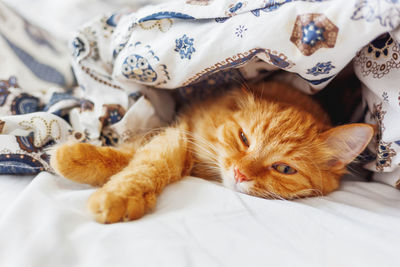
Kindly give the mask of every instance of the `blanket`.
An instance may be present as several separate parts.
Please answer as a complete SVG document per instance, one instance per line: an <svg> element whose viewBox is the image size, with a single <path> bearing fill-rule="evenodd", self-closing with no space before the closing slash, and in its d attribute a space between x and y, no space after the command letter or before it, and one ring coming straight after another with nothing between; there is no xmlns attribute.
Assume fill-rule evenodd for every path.
<svg viewBox="0 0 400 267"><path fill-rule="evenodd" d="M207 95L209 90L224 87L227 82L252 80L279 70L284 71L283 78L307 93L314 93L325 87L353 59L355 72L363 84L363 105L360 113L364 121L377 124L378 134L369 147L372 157L366 168L375 172L374 178L400 187L399 173L400 130L394 121L399 114L399 46L400 2L385 0L256 0L252 1L224 0L189 0L145 7L134 11L127 9L101 16L82 26L70 43L70 58L64 47L45 33L0 3L0 20L6 22L0 25L0 55L8 59L0 67L1 80L0 119L0 173L35 173L50 169L46 147L70 138L80 141L106 145L116 145L138 132L165 125L172 120L174 113L174 101L168 89L175 89L183 101ZM73 74L67 61L72 59Z"/></svg>

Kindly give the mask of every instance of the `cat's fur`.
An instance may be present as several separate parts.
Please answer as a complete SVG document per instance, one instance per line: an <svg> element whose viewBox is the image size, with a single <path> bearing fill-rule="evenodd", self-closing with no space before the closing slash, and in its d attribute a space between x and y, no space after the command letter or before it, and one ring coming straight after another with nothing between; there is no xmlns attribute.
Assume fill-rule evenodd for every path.
<svg viewBox="0 0 400 267"><path fill-rule="evenodd" d="M264 198L282 198L289 199L327 194L338 187L340 178L346 171L346 165L350 162L366 147L373 135L373 127L367 124L352 124L332 128L327 115L311 98L283 84L271 82L252 85L251 90L238 89L219 97L190 106L183 110L175 123L141 144L137 141L129 142L118 148L108 147L100 147L84 143L64 144L54 150L51 163L56 172L72 180L102 187L89 198L89 208L95 215L97 222L108 223L139 218L155 207L157 197L166 186L190 174L205 178L221 180L224 185L236 191Z"/></svg>

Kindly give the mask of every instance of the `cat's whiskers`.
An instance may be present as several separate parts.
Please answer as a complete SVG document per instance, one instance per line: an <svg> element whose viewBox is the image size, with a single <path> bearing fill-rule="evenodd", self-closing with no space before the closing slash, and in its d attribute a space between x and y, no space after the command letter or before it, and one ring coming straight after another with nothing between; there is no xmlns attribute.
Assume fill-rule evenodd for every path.
<svg viewBox="0 0 400 267"><path fill-rule="evenodd" d="M217 148L203 137L198 135L194 135L194 134L188 131L183 129L179 129L180 132L186 135L188 141L191 141L193 145L194 144L198 146L199 146L199 142L200 143L209 148L215 153L217 150Z"/></svg>
<svg viewBox="0 0 400 267"><path fill-rule="evenodd" d="M202 146L196 142L195 141L187 140L188 143L194 146L187 149L198 157L202 156L217 162L217 160L216 155L206 148Z"/></svg>
<svg viewBox="0 0 400 267"><path fill-rule="evenodd" d="M303 189L293 194L295 198L302 198L307 197L314 196L318 198L323 196L323 194L321 190L315 189ZM313 193L310 195L304 193L308 193L309 192ZM313 194L315 191L316 195Z"/></svg>
<svg viewBox="0 0 400 267"><path fill-rule="evenodd" d="M270 189L270 185L268 185L269 189L265 189L261 191L262 190L255 188L251 188L253 189L249 190L249 194L252 194L259 197L269 199L274 199L286 201L288 200L286 199L274 192Z"/></svg>

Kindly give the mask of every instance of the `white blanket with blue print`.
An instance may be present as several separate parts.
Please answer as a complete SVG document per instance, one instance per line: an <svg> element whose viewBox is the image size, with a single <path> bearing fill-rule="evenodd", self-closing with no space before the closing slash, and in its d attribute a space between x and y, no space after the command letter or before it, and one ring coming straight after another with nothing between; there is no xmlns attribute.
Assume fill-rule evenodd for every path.
<svg viewBox="0 0 400 267"><path fill-rule="evenodd" d="M400 52L399 46L400 2L389 0L258 0L249 1L228 0L186 0L154 6L148 6L136 11L126 10L102 16L81 27L71 42L72 66L78 86L74 87L66 53L43 33L0 3L0 19L15 26L20 32L11 31L9 26L0 25L0 55L6 54L8 61L23 62L13 68L1 63L0 130L0 173L32 173L50 169L44 148L71 137L83 141L101 144L113 144L123 141L139 131L164 125L173 118L174 103L168 90L161 91L149 88L178 89L180 99L204 96L208 91L231 81L256 79L266 73L277 70L288 71L290 81L303 91L314 93L323 88L353 59L356 74L363 84L363 94L365 109L365 121L378 124L378 136L369 148L377 157L366 166L375 172L375 178L400 187L400 167L400 129L395 121L400 114Z"/></svg>

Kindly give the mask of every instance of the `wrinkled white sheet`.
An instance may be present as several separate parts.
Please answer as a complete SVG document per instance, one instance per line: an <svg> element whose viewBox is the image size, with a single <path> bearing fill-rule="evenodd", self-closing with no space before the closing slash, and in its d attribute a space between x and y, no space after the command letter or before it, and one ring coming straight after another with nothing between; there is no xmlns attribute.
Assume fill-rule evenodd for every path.
<svg viewBox="0 0 400 267"><path fill-rule="evenodd" d="M0 175L0 218L1 218L4 213L12 204L18 197L25 187L28 186L34 177L34 175ZM1 233L0 236L1 238Z"/></svg>
<svg viewBox="0 0 400 267"><path fill-rule="evenodd" d="M345 181L340 190L326 197L291 201L267 200L236 193L213 183L196 178L190 177L168 187L159 199L155 212L137 221L107 225L95 223L84 205L94 189L43 172L34 179L0 220L0 266L14 267L113 266L183 266L231 266L352 266L398 266L398 249L400 245L400 194L392 187L376 183Z"/></svg>

